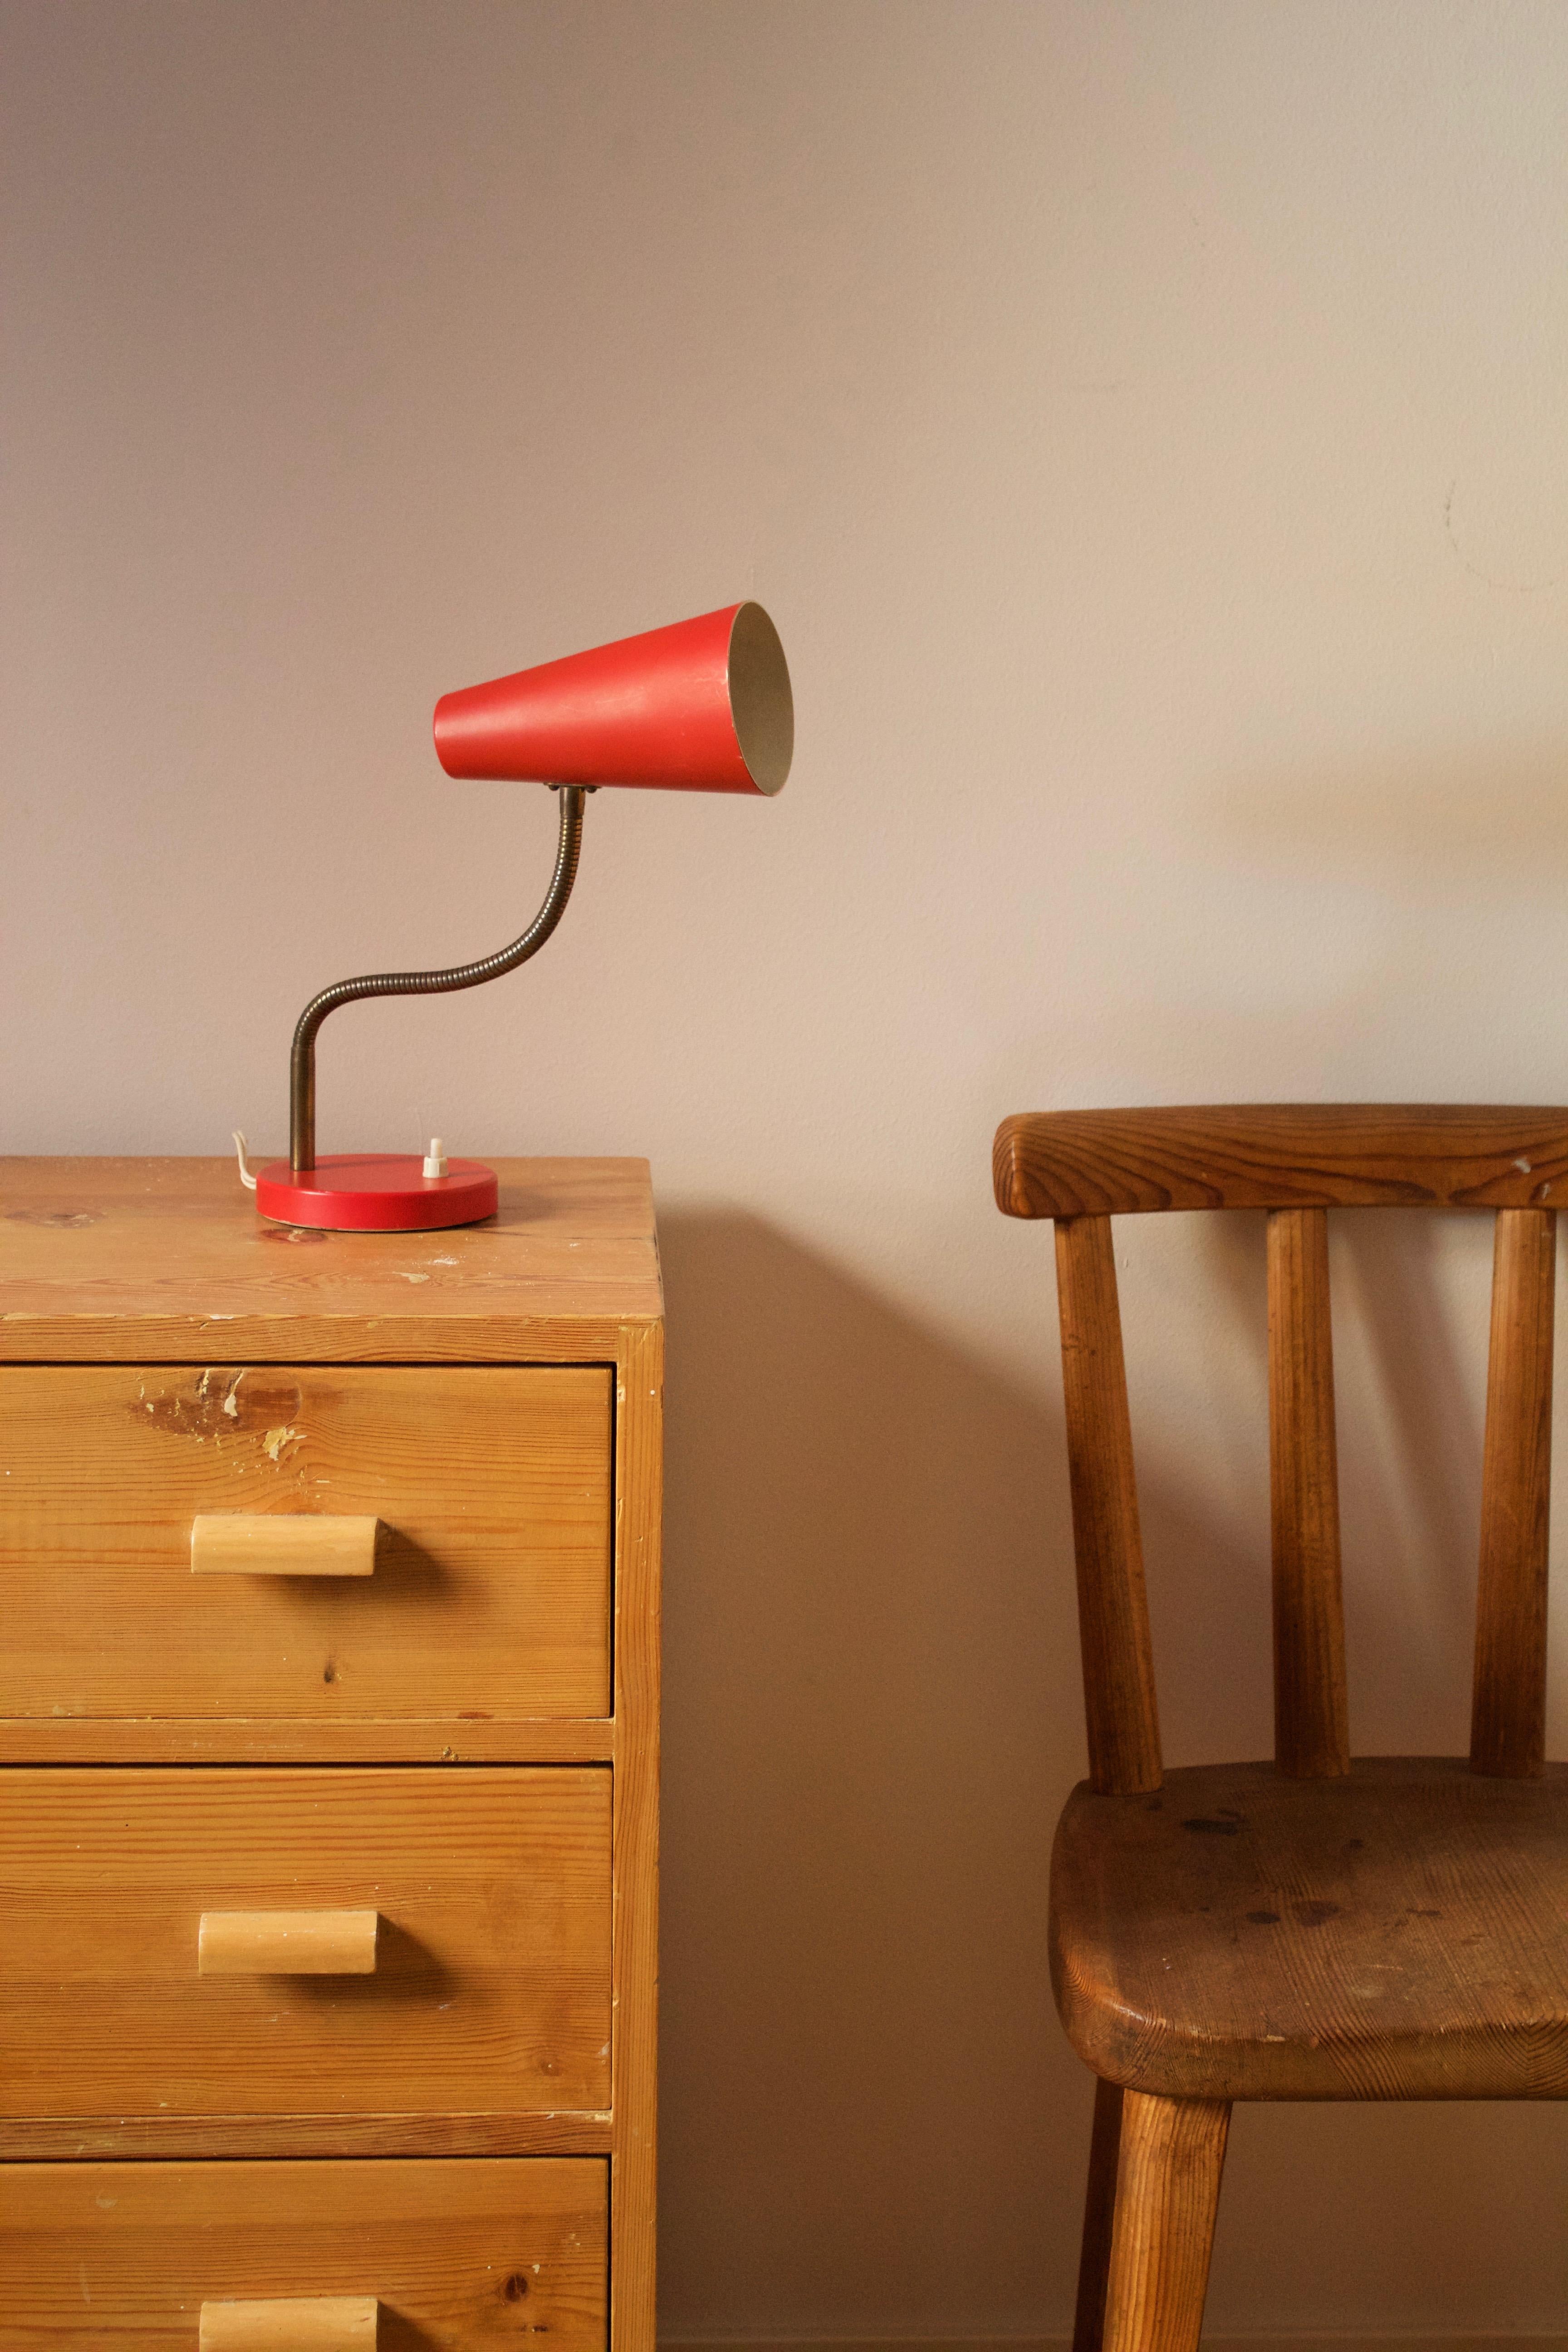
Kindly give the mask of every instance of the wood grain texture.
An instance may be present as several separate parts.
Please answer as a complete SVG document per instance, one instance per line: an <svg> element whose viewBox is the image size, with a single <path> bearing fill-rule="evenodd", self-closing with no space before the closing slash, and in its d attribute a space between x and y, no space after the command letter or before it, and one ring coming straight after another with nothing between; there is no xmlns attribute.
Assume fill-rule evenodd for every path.
<svg viewBox="0 0 1568 2352"><path fill-rule="evenodd" d="M1093 1787L1105 1792L1154 1790L1161 1784L1162 1763L1121 1335L1110 1221L1100 1216L1058 1223L1056 1247L1068 1454L1090 1778Z"/></svg>
<svg viewBox="0 0 1568 2352"><path fill-rule="evenodd" d="M388 2111L372 2115L303 2110L289 2116L228 2115L0 2119L0 2152L5 2160L365 2157L526 2156L608 2156L611 2137L609 2110L512 2112L456 2107L440 2113Z"/></svg>
<svg viewBox="0 0 1568 2352"><path fill-rule="evenodd" d="M6 1564L6 1617L0 1652L0 1717L51 1723L121 1717L300 1718L322 1724L445 1717L454 1745L464 1717L604 1717L609 1706L613 1372L607 1368L336 1368L0 1367L0 1551ZM191 1575L191 1525L203 1513L281 1516L320 1510L383 1519L375 1576L366 1579Z"/></svg>
<svg viewBox="0 0 1568 2352"><path fill-rule="evenodd" d="M1512 1776L1539 1775L1544 1762L1547 1675L1547 1612L1555 1247L1554 1211L1504 1211L1496 1221L1471 1740L1472 1762L1479 1772Z"/></svg>
<svg viewBox="0 0 1568 2352"><path fill-rule="evenodd" d="M1268 1223L1268 1308L1276 1757L1280 1769L1298 1778L1343 1773L1350 1768L1327 1226L1323 1209L1270 1212Z"/></svg>
<svg viewBox="0 0 1568 2352"><path fill-rule="evenodd" d="M1072 2045L1097 2074L1131 2088L1177 2097L1290 2099L1521 2098L1568 2096L1568 1939L1562 1926L1568 1875L1568 1767L1551 1766L1540 1780L1481 1778L1461 1759L1358 1759L1345 1778L1292 1781L1261 1763L1174 1769L1157 1798L1103 1798L1080 1786L1059 1823L1052 1869L1052 1969L1058 2004Z"/></svg>
<svg viewBox="0 0 1568 2352"><path fill-rule="evenodd" d="M199 1515L192 1521L190 1570L196 1574L252 1574L369 1577L374 1572L380 1521L374 1517L296 1513Z"/></svg>
<svg viewBox="0 0 1568 2352"><path fill-rule="evenodd" d="M293 2115L326 2108L349 2116L510 2109L514 2115L604 2109L610 2095L610 1775L593 1769L11 1770L0 1785L0 2095L7 2116L72 2120ZM378 1968L371 1977L197 1976L196 1926L204 1910L320 1908L379 1911Z"/></svg>
<svg viewBox="0 0 1568 2352"><path fill-rule="evenodd" d="M1037 1218L1185 1210L1259 1209L1345 1205L1518 1207L1551 1205L1568 1171L1568 1109L1436 1105L1262 1105L1061 1112L1016 1116L1002 1122L993 1151L996 1204L1008 1215Z"/></svg>
<svg viewBox="0 0 1568 2352"><path fill-rule="evenodd" d="M1017 1117L998 1129L993 1160L997 1202L1007 1214L1056 1219L1066 1405L1092 1769L1058 1824L1050 1901L1051 1966L1058 2007L1073 2046L1099 2080L1075 2352L1196 2352L1231 2101L1568 2097L1568 1768L1543 1766L1554 1201L1568 1169L1568 1110L1364 1104L1109 1111ZM1498 1217L1471 1759L1349 1759L1326 1213L1334 1206L1493 1207ZM1176 1209L1268 1211L1277 1763L1184 1768L1159 1780L1125 1389L1110 1218ZM1153 1751L1154 1770L1119 1755L1119 1701ZM1105 2204L1114 2178L1115 2219L1103 2310L1100 2299ZM1124 2093L1116 2158L1108 2147L1116 2089Z"/></svg>
<svg viewBox="0 0 1568 2352"><path fill-rule="evenodd" d="M614 1718L482 1720L470 1712L429 1719L266 1723L253 1718L166 1718L0 1722L0 1765L20 1761L59 1763L121 1762L393 1762L437 1763L613 1761L617 1745Z"/></svg>
<svg viewBox="0 0 1568 2352"><path fill-rule="evenodd" d="M1124 2093L1116 2085L1099 2080L1097 2084L1071 2352L1102 2352L1106 2305L1116 2200L1121 2132Z"/></svg>
<svg viewBox="0 0 1568 2352"><path fill-rule="evenodd" d="M486 2161L24 2165L7 2170L0 2200L0 2352L195 2352L202 2305L310 2294L372 2297L381 2304L380 2352L494 2352L500 2345L542 2337L558 2352L603 2352L605 2341L607 2168L604 2161L525 2158Z"/></svg>
<svg viewBox="0 0 1568 2352"><path fill-rule="evenodd" d="M376 2297L311 2296L203 2302L200 2312L199 2352L378 2352L380 2305Z"/></svg>
<svg viewBox="0 0 1568 2352"><path fill-rule="evenodd" d="M1115 2226L1105 2323L1105 2352L1198 2352L1230 2115L1229 2105L1211 2101L1171 2100L1131 2093L1124 2099Z"/></svg>
<svg viewBox="0 0 1568 2352"><path fill-rule="evenodd" d="M374 1978L248 1980L273 1990L260 2070L242 2035L203 2040L210 2012L179 2013L154 1966L125 2036L108 2032L91 1975L97 1929L85 1890L65 1944L87 1991L80 2050L62 2012L81 1989L47 1957L39 1978L61 2013L36 2034L31 2081L100 2079L99 2109L14 2116L0 2124L8 2185L35 2160L53 2183L91 2158L133 2158L136 2179L258 2177L271 2191L294 2169L310 2193L259 2274L218 2278L218 2296L262 2298L295 2291L280 2252L298 2248L300 2210L329 2230L317 2193L354 2158L378 2191L405 2173L460 2180L470 2157L567 2158L566 2172L597 2175L597 2221L568 2228L572 2254L587 2256L594 2301L566 2314L538 2302L539 2282L496 2307L497 2258L471 2302L449 2259L454 2228L399 2227L391 2242L442 2267L414 2279L382 2329L389 2346L473 2352L523 2333L554 2334L557 2352L603 2352L608 2329L605 2234L613 2243L616 2352L653 2352L661 1302L647 1170L637 1161L501 1163L502 1214L488 1226L425 1236L310 1235L259 1224L226 1160L204 1162L0 1162L0 1355L28 1383L72 1366L121 1368L172 1407L159 1458L232 1465L233 1413L203 1450L178 1425L204 1376L241 1370L256 1404L268 1381L309 1380L313 1408L341 1366L366 1367L413 1411L453 1369L554 1366L599 1383L596 1686L540 1698L535 1643L561 1636L569 1610L520 1613L517 1496L496 1517L511 1530L507 1581L375 1576L304 1597L301 1645L276 1617L186 1655L192 1696L151 1686L166 1668L144 1633L151 1591L125 1610L124 1579L151 1573L143 1530L93 1531L73 1561L56 1557L56 1639L68 1601L80 1626L103 1612L80 1601L98 1560L128 1620L100 1641L105 1714L58 1713L100 1669L83 1640L73 1675L38 1675L40 1713L0 1720L0 1762L49 1762L49 1774L0 1774L0 1807L41 1777L58 1796L76 1765L195 1764L202 1771L82 1773L85 1783L208 1790L251 1777L265 1799L244 1834L247 1883L184 1886L174 1837L166 1878L135 1892L178 1916L185 1948L202 1908L324 1902L318 1868L394 1924ZM582 1936L529 1906L529 1857L491 1801L471 1836L431 1838L416 1897L435 1909L479 1854L458 1906L499 1965L475 1994L426 1931L401 1942L384 1860L373 1851L379 1792L405 1777L458 1790L592 1777L601 1792L594 2039L574 1992ZM68 2294L42 2339L66 2352L93 2345L189 2352L210 2278L182 2292L174 2335L162 2335L163 2271L136 2274L134 2322L80 2321L71 2255ZM350 1509L321 1452L308 1500L297 1489L302 1448L266 1436L299 1422L268 1415L254 1477L279 1479L269 1510ZM501 1412L481 1432L462 1414L437 1450L442 1477L468 1447L489 1482L522 1476L526 1415ZM58 1535L74 1475L57 1463L5 1565L27 1579ZM326 1783L330 1833L302 1859L291 1847L300 1791ZM360 1668L345 1682L342 1649L317 1649L322 1607L347 1600ZM373 1699L363 1680L373 1599L389 1599L384 1689ZM245 1676L278 1678L285 1660L304 1677L283 1692L289 1711L258 1712ZM379 2079L374 2004L390 1992L399 2064ZM149 2017L165 2037L135 2098L136 2031ZM378 1412L370 1446L407 1469L408 1443ZM98 1899L116 1883L105 1815L95 1832ZM213 2207L204 2242L260 2242ZM184 1592L244 1594L252 1579L190 1577ZM372 2283L317 2266L312 2288L369 2293ZM185 1979L186 1995L243 1995L247 1979ZM486 1523L466 1489L451 1531L462 1542ZM46 1807L34 1826L58 1855L70 1847ZM216 1653L230 1680L222 1694L200 1683ZM135 1805L121 1828L135 1853L142 1815ZM295 1767L287 1772L216 1771L226 1763ZM589 1775L515 1767L610 1765ZM563 1501L577 1511L585 1482L572 1477ZM210 1509L255 1507L221 1492Z"/></svg>
<svg viewBox="0 0 1568 2352"><path fill-rule="evenodd" d="M663 1327L647 1327L624 1333L617 1408L616 1749L614 1831L615 1880L614 1963L616 2003L613 2061L612 2194L616 2229L611 2306L611 2352L655 2352L657 2313L657 2181L661 1526L663 1460Z"/></svg>
<svg viewBox="0 0 1568 2352"><path fill-rule="evenodd" d="M60 1160L0 1159L0 1360L175 1362L611 1360L620 1325L658 1319L662 1307L648 1168L643 1160L496 1160L501 1203L497 1218L474 1226L423 1234L303 1234L263 1223L237 1180L233 1159Z"/></svg>

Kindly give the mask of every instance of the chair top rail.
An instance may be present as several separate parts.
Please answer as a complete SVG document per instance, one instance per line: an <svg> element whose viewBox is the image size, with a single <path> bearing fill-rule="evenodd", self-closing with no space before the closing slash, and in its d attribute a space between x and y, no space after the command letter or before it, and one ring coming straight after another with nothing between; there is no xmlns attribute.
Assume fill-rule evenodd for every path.
<svg viewBox="0 0 1568 2352"><path fill-rule="evenodd" d="M998 1128L994 1149L994 1197L1002 1212L1023 1219L1173 1211L1361 1206L1550 1208L1568 1204L1568 1108L1502 1106L1265 1104L1219 1107L1132 1108L1015 1115Z"/></svg>

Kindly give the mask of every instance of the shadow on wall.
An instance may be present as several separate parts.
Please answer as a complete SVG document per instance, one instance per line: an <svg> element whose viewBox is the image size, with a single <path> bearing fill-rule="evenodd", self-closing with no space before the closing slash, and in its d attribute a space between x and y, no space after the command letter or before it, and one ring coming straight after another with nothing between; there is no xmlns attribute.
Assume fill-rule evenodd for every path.
<svg viewBox="0 0 1568 2352"><path fill-rule="evenodd" d="M761 1221L689 1212L660 1216L668 1314L661 2263L667 2333L972 2333L980 2276L999 2332L1026 2332L1061 2282L1046 2278L1041 2211L1080 2197L1089 2099L1051 2010L1045 1938L1048 1845L1059 1797L1081 1770L1081 1717L1063 1452L1039 1405Z"/></svg>
<svg viewBox="0 0 1568 2352"><path fill-rule="evenodd" d="M1088 2142L1089 2082L1055 2023L1046 1956L1046 1897L1051 1826L1084 1760L1065 1457L1059 1412L756 1218L690 1210L660 1218L669 1316L661 2158L662 2331L667 2336L1037 2335L1068 2326ZM1346 1303L1368 1326L1363 1381L1384 1395L1378 1430L1344 1435L1348 1551L1359 1748L1463 1748L1460 1702L1474 1587L1479 1425L1435 1294L1425 1219L1345 1219ZM1352 2276L1373 2307L1431 2284L1434 2232L1456 2281L1520 2286L1518 2183L1502 2198L1509 2149L1530 2145L1532 2180L1560 2178L1564 2140L1552 2120L1502 2109L1478 2140L1479 2117L1402 2108L1239 2118L1214 2281L1216 2325L1329 2324ZM1217 1534L1192 1465L1142 1446L1139 1479L1169 1759L1268 1751L1267 1479L1256 1526ZM1262 1408L1265 1332L1261 1219L1203 1219L1199 1274L1257 1352ZM1295 2215L1293 2245L1260 2313L1227 2312L1226 2275L1281 2199ZM1385 1591L1396 1514L1379 1518L1378 1488L1415 1482L1428 1504L1398 1541L1428 1558ZM1042 1371L1056 1346L1047 1233L1026 1239L1040 1301ZM1356 2179L1400 2185L1373 2232L1344 2202ZM1431 1656L1412 1655L1410 1610L1434 1610L1442 1704L1432 1708ZM1492 2197L1469 2168L1484 2138Z"/></svg>

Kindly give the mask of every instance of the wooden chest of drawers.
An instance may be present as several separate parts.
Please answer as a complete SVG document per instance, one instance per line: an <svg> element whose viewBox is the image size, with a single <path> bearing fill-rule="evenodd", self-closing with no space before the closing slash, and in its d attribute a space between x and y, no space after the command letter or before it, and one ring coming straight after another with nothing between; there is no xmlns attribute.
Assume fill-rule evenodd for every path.
<svg viewBox="0 0 1568 2352"><path fill-rule="evenodd" d="M502 1212L487 1225L425 1236L299 1234L260 1223L226 1160L0 1160L0 2352L479 2352L549 2333L558 2352L653 2352L661 1303L647 1167L630 1160L501 1162Z"/></svg>

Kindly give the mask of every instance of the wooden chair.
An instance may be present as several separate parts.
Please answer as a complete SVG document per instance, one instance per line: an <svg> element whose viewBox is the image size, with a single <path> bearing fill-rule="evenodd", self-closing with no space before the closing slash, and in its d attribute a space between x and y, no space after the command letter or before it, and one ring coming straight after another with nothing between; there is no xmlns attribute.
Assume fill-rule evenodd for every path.
<svg viewBox="0 0 1568 2352"><path fill-rule="evenodd" d="M1098 2076L1074 2352L1195 2352L1232 2101L1568 2097L1568 1767L1544 1764L1547 1559L1555 1199L1568 1179L1568 1109L1267 1106L1052 1114L1009 1118L995 1139L995 1198L1009 1215L1054 1218L1089 1769L1059 1822L1052 1866L1050 1955L1057 2001L1072 2045ZM1497 1212L1470 1757L1350 1760L1345 1688L1326 1212L1338 1205L1477 1207ZM1163 1770L1110 1227L1113 1214L1177 1210L1267 1210L1276 1760Z"/></svg>

